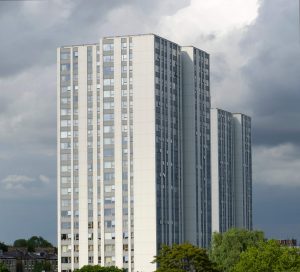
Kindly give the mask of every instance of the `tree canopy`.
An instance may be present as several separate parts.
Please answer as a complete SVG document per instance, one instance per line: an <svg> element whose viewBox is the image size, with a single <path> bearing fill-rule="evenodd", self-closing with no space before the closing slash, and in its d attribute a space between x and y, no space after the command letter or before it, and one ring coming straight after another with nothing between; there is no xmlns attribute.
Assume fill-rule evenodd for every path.
<svg viewBox="0 0 300 272"><path fill-rule="evenodd" d="M6 266L4 266L6 265L0 262L0 272L10 272Z"/></svg>
<svg viewBox="0 0 300 272"><path fill-rule="evenodd" d="M33 272L43 272L43 271L47 272L54 271L51 269L51 265L49 261L42 261L44 262L39 262L35 263L33 270Z"/></svg>
<svg viewBox="0 0 300 272"><path fill-rule="evenodd" d="M178 244L180 245L175 244L171 246L164 245L157 256L155 258L153 262L158 264L158 268L155 272L182 272L186 271L197 272L216 272L214 265L209 259L206 250L192 245L187 243L183 244Z"/></svg>
<svg viewBox="0 0 300 272"><path fill-rule="evenodd" d="M220 233L213 233L211 248L209 254L211 260L217 264L217 268L221 271L227 272L231 271L235 265L239 261L241 253L247 250L248 247L255 246L260 242L264 241L264 233L260 231L250 231L242 229L231 229L226 232L222 234Z"/></svg>
<svg viewBox="0 0 300 272"><path fill-rule="evenodd" d="M2 252L7 252L8 248L8 247L5 243L1 242L0 243L0 250L4 251Z"/></svg>
<svg viewBox="0 0 300 272"><path fill-rule="evenodd" d="M106 267L102 267L98 265L86 265L79 269L75 270L75 272L125 272L125 269L120 269L114 266Z"/></svg>
<svg viewBox="0 0 300 272"><path fill-rule="evenodd" d="M252 272L295 272L300 271L300 250L297 248L290 248L285 246L281 246L276 240L270 240L266 242L262 241L256 246L249 247L245 252L241 253L240 259L232 271L235 272L245 272L243 271Z"/></svg>
<svg viewBox="0 0 300 272"><path fill-rule="evenodd" d="M25 239L19 239L14 242L14 247L24 247L28 248L29 251L33 251L38 247L53 247L53 245L42 237L40 236L33 236L27 240Z"/></svg>

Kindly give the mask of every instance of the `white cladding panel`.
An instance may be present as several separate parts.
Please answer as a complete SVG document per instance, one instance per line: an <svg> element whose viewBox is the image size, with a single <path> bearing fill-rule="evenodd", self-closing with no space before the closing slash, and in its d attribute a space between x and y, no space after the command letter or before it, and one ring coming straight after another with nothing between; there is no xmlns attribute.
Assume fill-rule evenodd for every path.
<svg viewBox="0 0 300 272"><path fill-rule="evenodd" d="M133 37L133 144L134 186L134 271L142 271L149 272L155 270L155 264L150 264L157 252L156 245L156 187L155 154L155 102L154 55L154 35L146 35L144 36L137 36Z"/></svg>
<svg viewBox="0 0 300 272"><path fill-rule="evenodd" d="M219 139L218 134L218 109L211 109L211 169L212 191L212 201L211 199L212 205L212 232L220 232L219 225L220 227L219 216L219 170L218 143Z"/></svg>

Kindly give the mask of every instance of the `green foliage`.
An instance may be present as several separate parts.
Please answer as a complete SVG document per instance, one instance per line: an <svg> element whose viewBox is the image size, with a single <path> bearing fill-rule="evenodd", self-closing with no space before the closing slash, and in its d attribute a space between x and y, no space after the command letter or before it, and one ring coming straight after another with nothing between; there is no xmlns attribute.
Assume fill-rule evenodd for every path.
<svg viewBox="0 0 300 272"><path fill-rule="evenodd" d="M125 272L125 269L120 269L114 266L106 267L102 267L98 265L88 265L84 266L80 269L75 270L75 272Z"/></svg>
<svg viewBox="0 0 300 272"><path fill-rule="evenodd" d="M0 262L0 272L10 272L5 265L6 264L4 264Z"/></svg>
<svg viewBox="0 0 300 272"><path fill-rule="evenodd" d="M259 231L250 231L242 229L231 229L226 232L222 234L220 233L214 233L213 235L211 247L209 254L211 260L217 264L217 268L222 271L227 272L231 271L240 258L240 254L245 251L249 247L256 246L260 242L264 240L264 236L263 232Z"/></svg>
<svg viewBox="0 0 300 272"><path fill-rule="evenodd" d="M4 243L0 242L0 250L4 251L2 252L7 252L8 248L8 246Z"/></svg>
<svg viewBox="0 0 300 272"><path fill-rule="evenodd" d="M290 248L280 245L277 241L271 240L267 242L261 241L256 247L254 246L249 248L241 254L239 262L234 266L233 272L245 272L243 271L252 272L295 272L300 271L300 250L295 248Z"/></svg>
<svg viewBox="0 0 300 272"><path fill-rule="evenodd" d="M187 243L185 244L176 245L170 246L163 246L159 253L155 258L153 262L158 264L158 268L155 272L182 272L186 271L199 272L216 272L214 265L209 259L207 254L205 250L197 247Z"/></svg>
<svg viewBox="0 0 300 272"><path fill-rule="evenodd" d="M40 247L53 247L53 245L42 237L41 236L37 237L39 236L32 236L29 240L28 238L27 244L29 252L30 251L34 251L35 248Z"/></svg>
<svg viewBox="0 0 300 272"><path fill-rule="evenodd" d="M35 263L33 270L33 272L40 272L44 271L46 272L50 271L49 272L53 270L51 270L51 266L50 262L46 261L42 262Z"/></svg>
<svg viewBox="0 0 300 272"><path fill-rule="evenodd" d="M31 238L27 240L25 239L19 239L14 242L14 247L24 247L28 248L28 251L33 252L38 247L53 247L53 245L42 237L40 236L32 236Z"/></svg>
<svg viewBox="0 0 300 272"><path fill-rule="evenodd" d="M17 239L16 241L15 239L13 246L16 247L27 247L27 240L25 239Z"/></svg>

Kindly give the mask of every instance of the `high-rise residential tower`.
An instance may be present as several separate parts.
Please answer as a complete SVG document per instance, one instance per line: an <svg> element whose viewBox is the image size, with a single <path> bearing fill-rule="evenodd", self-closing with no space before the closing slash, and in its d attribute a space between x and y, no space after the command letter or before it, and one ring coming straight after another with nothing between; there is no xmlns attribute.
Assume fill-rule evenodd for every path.
<svg viewBox="0 0 300 272"><path fill-rule="evenodd" d="M180 243L187 240L197 245L208 246L211 231L210 220L210 120L209 59L207 53L192 47L181 47L177 44L152 34L102 38L98 44L71 46L65 46L58 49L57 60L58 77L57 94L58 112L58 243L59 271L71 271L86 264L114 265L126 268L130 271L150 272L156 269L151 262L162 244ZM184 164L183 158L189 162Z"/></svg>
<svg viewBox="0 0 300 272"><path fill-rule="evenodd" d="M248 229L252 229L252 170L251 147L251 118L243 114L235 114L219 109L211 109L211 173L212 177L211 181L212 191L212 231L220 232L224 232L233 227Z"/></svg>

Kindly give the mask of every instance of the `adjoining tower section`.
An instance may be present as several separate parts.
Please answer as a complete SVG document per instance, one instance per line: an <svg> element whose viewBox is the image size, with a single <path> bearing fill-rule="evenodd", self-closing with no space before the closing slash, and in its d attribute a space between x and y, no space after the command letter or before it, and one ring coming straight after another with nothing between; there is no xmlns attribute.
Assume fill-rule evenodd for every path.
<svg viewBox="0 0 300 272"><path fill-rule="evenodd" d="M241 228L252 229L253 225L252 224L252 150L251 121L251 117L241 113L234 113L233 112L235 145L234 144L235 164L235 171L236 203L236 227Z"/></svg>
<svg viewBox="0 0 300 272"><path fill-rule="evenodd" d="M210 86L209 63L209 55L203 51L191 46L181 47L183 88L182 102L183 106L183 169L184 191L184 219L185 217L184 234L185 240L202 247L209 247L211 236L211 182L210 159Z"/></svg>
<svg viewBox="0 0 300 272"><path fill-rule="evenodd" d="M235 200L236 202L235 195L234 162L234 123L232 113L219 109L211 109L211 146L212 190L212 232L224 232L235 226Z"/></svg>
<svg viewBox="0 0 300 272"><path fill-rule="evenodd" d="M237 113L232 113L219 109L211 109L211 158L212 180L212 231L220 232L224 232L233 227L248 229L252 229L252 172L251 137L251 118L243 114Z"/></svg>

